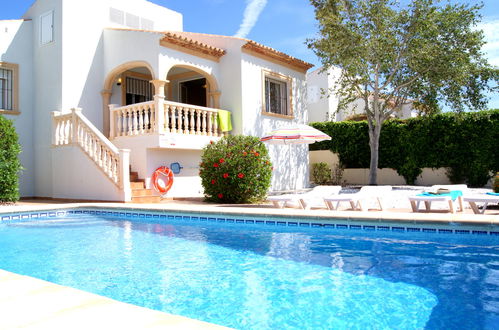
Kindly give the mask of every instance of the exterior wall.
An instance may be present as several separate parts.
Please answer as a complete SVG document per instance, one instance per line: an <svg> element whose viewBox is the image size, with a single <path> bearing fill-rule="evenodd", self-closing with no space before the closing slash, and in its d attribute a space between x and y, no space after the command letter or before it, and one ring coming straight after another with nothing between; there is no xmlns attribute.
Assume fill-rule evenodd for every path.
<svg viewBox="0 0 499 330"><path fill-rule="evenodd" d="M306 105L306 78L304 74L274 63L243 53L242 58L242 91L244 91L242 98L242 112L243 134L261 137L275 129L292 125L306 123L308 119ZM274 168L274 172L271 189L280 191L287 190L301 189L308 186L308 145L269 145L268 147ZM262 69L290 77L292 81L292 102L294 118L290 119L271 116L262 114L263 96L264 91Z"/></svg>
<svg viewBox="0 0 499 330"><path fill-rule="evenodd" d="M52 188L59 179L52 176L52 158L48 156L51 151L51 128L50 113L55 110L66 111L73 107L80 107L84 109L84 114L98 127L102 128L102 104L100 93L103 87L104 75L104 50L102 33L103 27L124 27L110 22L109 7L113 7L153 21L156 29L182 30L182 15L163 7L144 1L93 0L85 1L63 0L37 0L22 18L31 19L31 36L18 35L12 43L16 45L16 40L30 40L32 49L24 54L30 54L33 65L32 77L33 87L26 90L34 90L32 97L34 105L30 123L23 120L23 128L33 124L32 129L21 129L28 134L33 131L33 137L28 139L33 140L32 160L23 160L23 164L28 163L27 169L21 178L21 192L23 196L32 195L46 197L54 196ZM54 42L40 46L40 15L52 10L54 11ZM22 94L20 102L26 105L28 102L22 100L26 94ZM26 150L29 145L24 141L22 146ZM20 82L31 80L21 76ZM22 182L32 182L30 187ZM130 49L138 47L132 44Z"/></svg>
<svg viewBox="0 0 499 330"><path fill-rule="evenodd" d="M62 0L45 0L36 1L23 17L32 20L33 33L32 44L34 104L32 120L33 124L34 163L35 167L32 178L35 183L35 196L44 197L52 197L52 175L51 138L52 131L51 118L51 111L61 110L62 104L62 10ZM50 11L54 11L54 41L48 44L40 45L40 16Z"/></svg>
<svg viewBox="0 0 499 330"><path fill-rule="evenodd" d="M185 35L198 41L206 43L212 46L226 50L226 54L222 57L218 63L213 62L219 69L218 74L216 77L218 84L218 89L221 93L220 98L220 108L231 111L233 131L230 134L243 134L243 128L242 95L247 91L243 91L242 80L241 48L247 41L243 39L213 35L194 33L185 33Z"/></svg>
<svg viewBox="0 0 499 330"><path fill-rule="evenodd" d="M335 112L338 106L339 98L333 93L328 96L323 93L328 93L329 88L333 87L337 77L339 74L339 70L332 70L329 74L321 72L322 67L315 70L307 74L308 94L307 100L308 106L309 118L308 122L321 122L333 120L336 121L336 114Z"/></svg>
<svg viewBox="0 0 499 330"><path fill-rule="evenodd" d="M147 140L153 138L145 136L137 138L119 138L112 141L119 148L126 148L131 150L130 157L130 162L132 165L132 171L137 171L140 179L145 179L146 187L151 189L151 178L154 171L161 166L166 166L170 167L171 163L178 162L183 168L180 173L174 176L174 183L170 191L168 192L167 197L198 197L203 195L203 190L200 177L198 175L201 158L201 150L174 149L144 148L144 145L152 145Z"/></svg>
<svg viewBox="0 0 499 330"><path fill-rule="evenodd" d="M309 118L308 122L342 121L354 114L364 114L365 100L359 99L349 104L343 109L338 110L339 99L338 95L333 92L336 83L341 73L340 69L335 67L325 72L321 72L321 67L307 74L308 92L308 100ZM396 118L405 119L413 117L411 104L407 104L402 107L402 111L395 113ZM331 91L328 96L324 95L321 91Z"/></svg>
<svg viewBox="0 0 499 330"><path fill-rule="evenodd" d="M53 176L58 178L54 181L52 198L76 199L97 200L107 200L124 201L124 194L120 190L80 148L76 146L65 146L52 149ZM114 199L109 197L114 195Z"/></svg>
<svg viewBox="0 0 499 330"><path fill-rule="evenodd" d="M3 115L8 119L13 120L22 147L22 151L19 157L24 169L20 175L19 186L21 196L34 196L35 186L33 174L35 170L34 164L33 133L33 124L32 120L33 114L33 75L32 44L33 22L21 20L14 20L10 21L0 21L0 61L5 62L14 63L19 65L19 88L18 92L19 100L19 115Z"/></svg>
<svg viewBox="0 0 499 330"><path fill-rule="evenodd" d="M201 157L201 150L176 150L154 149L147 149L147 172L149 175L146 179L146 184L150 189L150 179L153 172L160 166L166 166L170 167L170 163L178 162L183 167L180 173L174 175L174 182L166 197L199 197L203 196L203 188L201 184L201 179L198 174L199 172L199 165Z"/></svg>

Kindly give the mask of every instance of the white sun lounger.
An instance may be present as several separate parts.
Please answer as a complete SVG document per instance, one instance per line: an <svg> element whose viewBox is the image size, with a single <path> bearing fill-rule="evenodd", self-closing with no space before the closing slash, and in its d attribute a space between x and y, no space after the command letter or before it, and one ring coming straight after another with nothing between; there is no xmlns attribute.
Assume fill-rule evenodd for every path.
<svg viewBox="0 0 499 330"><path fill-rule="evenodd" d="M342 194L335 196L327 197L323 199L326 204L329 210L336 210L341 202L349 202L353 210L359 209L363 211L367 210L364 203L367 199L371 199L375 198L381 210L385 209L382 199L382 197L388 195L392 190L392 186L363 186L358 193L348 194Z"/></svg>
<svg viewBox="0 0 499 330"><path fill-rule="evenodd" d="M342 187L340 186L315 186L312 190L305 193L299 194L288 194L268 197L267 200L273 203L274 207L278 208L282 208L286 206L291 207L298 207L304 209L308 209L314 206L324 206L322 199L323 197L327 197L338 194Z"/></svg>
<svg viewBox="0 0 499 330"><path fill-rule="evenodd" d="M472 209L475 214L484 214L488 204L491 203L499 203L499 196L497 196L484 194L482 195L475 195L467 196L463 198L464 201L469 203ZM479 209L477 203L483 203L482 210Z"/></svg>
<svg viewBox="0 0 499 330"><path fill-rule="evenodd" d="M455 206L455 201L453 201L451 196L447 195L439 195L435 194L430 196L417 196L419 195L409 197L409 201L410 201L413 212L419 212L420 210L419 206L421 202L424 202L426 211L429 212L431 211L431 204L434 202L443 202L449 204L449 209L451 213L455 213L457 208ZM461 191L463 194L467 192L468 189L466 185L433 185L430 190L432 191L436 191L441 188L445 189L449 189L451 191ZM458 211L463 211L463 197L459 195L456 199L459 206Z"/></svg>

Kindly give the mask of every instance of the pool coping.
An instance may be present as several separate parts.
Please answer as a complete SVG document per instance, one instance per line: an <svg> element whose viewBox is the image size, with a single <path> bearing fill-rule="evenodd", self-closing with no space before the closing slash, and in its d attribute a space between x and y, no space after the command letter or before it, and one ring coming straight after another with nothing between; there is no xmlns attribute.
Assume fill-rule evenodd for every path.
<svg viewBox="0 0 499 330"><path fill-rule="evenodd" d="M290 208L279 209L270 207L255 207L232 205L228 206L216 204L158 204L89 203L70 203L68 204L60 204L9 206L0 206L0 220L3 215L47 210L91 208L119 209L153 211L178 212L200 213L199 214L247 215L265 217L293 218L324 221L335 220L382 222L395 222L415 224L428 224L451 225L459 224L480 226L485 225L499 225L499 215L491 214L450 213L424 212L415 212L361 211L333 211L322 209L305 210Z"/></svg>
<svg viewBox="0 0 499 330"><path fill-rule="evenodd" d="M2 313L0 324L0 329L65 329L73 327L80 329L199 329L230 329L225 327L177 315L170 314L122 302L74 288L63 286L39 279L9 272L0 269L0 309Z"/></svg>

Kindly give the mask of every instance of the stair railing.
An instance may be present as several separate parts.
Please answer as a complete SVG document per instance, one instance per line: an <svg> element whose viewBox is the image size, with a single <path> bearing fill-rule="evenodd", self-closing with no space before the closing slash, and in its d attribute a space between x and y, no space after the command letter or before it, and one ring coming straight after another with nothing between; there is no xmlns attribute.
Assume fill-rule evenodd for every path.
<svg viewBox="0 0 499 330"><path fill-rule="evenodd" d="M130 159L130 150L126 149L119 149L110 142L82 113L80 108L73 108L70 113L64 113L56 111L52 112L53 134L53 138L52 145L56 147L60 146L75 145L79 146L93 161L116 186L125 192L125 196L130 190L130 179L129 175Z"/></svg>

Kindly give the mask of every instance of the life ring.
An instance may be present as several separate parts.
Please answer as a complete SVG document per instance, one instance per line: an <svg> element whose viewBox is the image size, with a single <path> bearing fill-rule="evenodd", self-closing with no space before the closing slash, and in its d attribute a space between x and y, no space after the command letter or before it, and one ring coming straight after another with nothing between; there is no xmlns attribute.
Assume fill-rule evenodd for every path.
<svg viewBox="0 0 499 330"><path fill-rule="evenodd" d="M161 166L155 170L152 176L152 185L156 192L162 195L164 195L170 190L174 180L174 175L171 169L165 166Z"/></svg>

